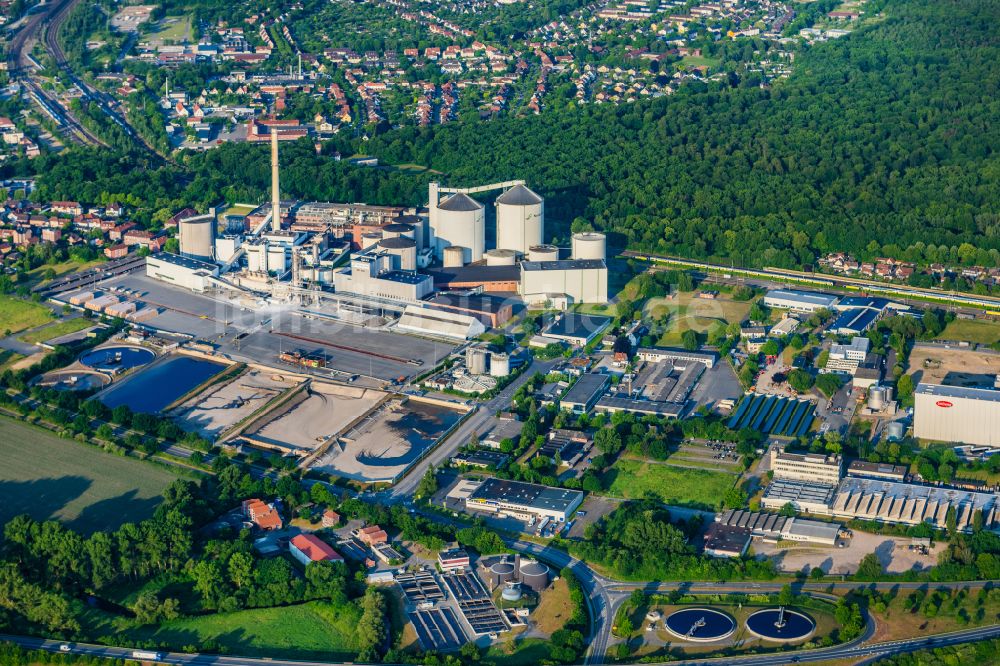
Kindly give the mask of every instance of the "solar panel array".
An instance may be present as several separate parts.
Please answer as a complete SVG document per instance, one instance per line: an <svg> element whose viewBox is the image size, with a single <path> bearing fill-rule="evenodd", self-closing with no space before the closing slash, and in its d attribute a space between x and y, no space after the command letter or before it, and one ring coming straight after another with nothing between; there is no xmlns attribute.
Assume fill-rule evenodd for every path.
<svg viewBox="0 0 1000 666"><path fill-rule="evenodd" d="M727 424L729 428L738 430L748 428L764 433L790 437L796 437L806 434L812 425L816 404L807 400L799 400L780 396L752 393L745 396L737 406Z"/></svg>

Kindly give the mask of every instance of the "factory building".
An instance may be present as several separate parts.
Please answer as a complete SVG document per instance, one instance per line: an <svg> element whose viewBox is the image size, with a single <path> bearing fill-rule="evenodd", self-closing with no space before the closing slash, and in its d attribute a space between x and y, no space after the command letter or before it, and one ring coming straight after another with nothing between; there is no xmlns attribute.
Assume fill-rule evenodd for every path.
<svg viewBox="0 0 1000 666"><path fill-rule="evenodd" d="M914 436L921 439L996 447L1000 447L1000 390L992 388L972 388L920 383L915 392L914 419Z"/></svg>
<svg viewBox="0 0 1000 666"><path fill-rule="evenodd" d="M547 518L563 523L582 503L584 496L581 491L493 478L488 478L472 491L465 500L466 509L486 512L509 516L526 521L532 518Z"/></svg>
<svg viewBox="0 0 1000 666"><path fill-rule="evenodd" d="M708 370L713 368L718 359L718 354L714 352L694 352L679 348L661 347L644 347L637 350L638 359L649 362L674 361L684 363L695 362L704 364Z"/></svg>
<svg viewBox="0 0 1000 666"><path fill-rule="evenodd" d="M516 266L493 266L475 265L477 266L448 267L426 271L433 277L435 289L444 290L479 289L489 292L517 292L520 278L520 269Z"/></svg>
<svg viewBox="0 0 1000 666"><path fill-rule="evenodd" d="M875 463L859 460L852 461L848 468L848 476L853 477L868 478L892 481L901 483L905 481L907 473L907 467L904 465L895 465L887 463Z"/></svg>
<svg viewBox="0 0 1000 666"><path fill-rule="evenodd" d="M486 328L480 320L473 316L456 312L450 312L438 310L427 307L423 304L413 304L407 306L396 327L403 331L433 337L442 337L457 340L464 340L473 338L485 332Z"/></svg>
<svg viewBox="0 0 1000 666"><path fill-rule="evenodd" d="M730 509L721 514L716 514L715 523L723 526L749 530L750 534L755 537L760 537L766 540L785 540L806 542L829 546L835 546L841 527L839 523L830 523L794 517L786 517L775 514Z"/></svg>
<svg viewBox="0 0 1000 666"><path fill-rule="evenodd" d="M776 447L771 449L771 469L774 473L774 478L779 479L836 485L843 476L842 458L838 455L828 455L808 453L804 454L787 453Z"/></svg>
<svg viewBox="0 0 1000 666"><path fill-rule="evenodd" d="M433 280L430 276L399 269L399 257L380 249L373 249L354 255L351 260L350 267L333 273L336 291L397 301L418 301L433 292Z"/></svg>
<svg viewBox="0 0 1000 666"><path fill-rule="evenodd" d="M146 274L150 277L186 289L197 292L204 292L209 288L211 279L219 276L219 267L214 264L164 252L147 257L146 264Z"/></svg>
<svg viewBox="0 0 1000 666"><path fill-rule="evenodd" d="M784 479L776 479L768 485L761 499L761 506L772 511L780 511L786 504L790 504L798 511L821 515L828 515L837 487L836 485Z"/></svg>
<svg viewBox="0 0 1000 666"><path fill-rule="evenodd" d="M768 307L791 310L800 312L811 313L821 309L832 309L836 306L838 299L837 295L791 289L775 289L767 292L763 299L764 304Z"/></svg>
<svg viewBox="0 0 1000 666"><path fill-rule="evenodd" d="M544 227L544 199L523 185L516 185L505 192L496 199L497 227L497 249L512 250L523 255L527 254L529 247L543 243Z"/></svg>
<svg viewBox="0 0 1000 666"><path fill-rule="evenodd" d="M938 528L946 528L948 511L954 508L957 526L960 531L971 531L976 512L981 512L985 529L992 529L1000 524L1000 494L986 493L861 478L848 477L841 484L832 503L832 514L839 517L914 525L926 522Z"/></svg>
<svg viewBox="0 0 1000 666"><path fill-rule="evenodd" d="M582 375L560 400L560 408L576 413L585 413L590 411L595 405L603 394L610 382L610 376L605 374L588 373Z"/></svg>
<svg viewBox="0 0 1000 666"><path fill-rule="evenodd" d="M564 296L572 303L598 303L603 304L608 302L608 281L607 266L603 260L559 260L555 261L526 261L521 263L520 294L527 303L541 303L552 300L552 296Z"/></svg>
<svg viewBox="0 0 1000 666"><path fill-rule="evenodd" d="M427 302L430 308L470 315L478 319L489 328L497 328L506 325L513 315L514 304L512 300L490 295L474 293L439 293Z"/></svg>

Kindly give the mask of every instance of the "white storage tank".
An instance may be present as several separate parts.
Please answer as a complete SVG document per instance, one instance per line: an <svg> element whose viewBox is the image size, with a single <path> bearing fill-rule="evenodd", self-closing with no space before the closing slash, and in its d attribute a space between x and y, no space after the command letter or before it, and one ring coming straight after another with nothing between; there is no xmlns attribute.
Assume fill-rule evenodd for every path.
<svg viewBox="0 0 1000 666"><path fill-rule="evenodd" d="M380 247L384 249L390 254L398 258L398 265L399 269L407 271L416 271L417 255L416 241L411 238L400 236L383 239L380 243Z"/></svg>
<svg viewBox="0 0 1000 666"><path fill-rule="evenodd" d="M486 374L487 368L487 360L488 354L487 350L481 347L469 347L466 351L466 365L469 373L475 375L482 375Z"/></svg>
<svg viewBox="0 0 1000 666"><path fill-rule="evenodd" d="M583 232L573 234L571 239L572 255L573 259L606 259L606 237L604 234L595 232Z"/></svg>
<svg viewBox="0 0 1000 666"><path fill-rule="evenodd" d="M528 250L528 261L555 261L559 259L559 250L556 246L544 244L531 246Z"/></svg>
<svg viewBox="0 0 1000 666"><path fill-rule="evenodd" d="M363 250L379 243L382 239L382 234L379 232L368 232L361 235L361 246Z"/></svg>
<svg viewBox="0 0 1000 666"><path fill-rule="evenodd" d="M510 375L510 357L507 353L493 352L490 357L490 376L501 378Z"/></svg>
<svg viewBox="0 0 1000 666"><path fill-rule="evenodd" d="M382 238L386 239L398 237L404 237L412 239L416 238L415 228L409 224L401 223L391 223L382 228Z"/></svg>
<svg viewBox="0 0 1000 666"><path fill-rule="evenodd" d="M868 400L868 407L875 411L879 411L883 410L891 399L890 389L884 386L874 385L869 389Z"/></svg>
<svg viewBox="0 0 1000 666"><path fill-rule="evenodd" d="M180 254L186 257L203 261L210 262L214 260L215 248L216 220L213 215L202 215L181 220L179 224L179 236Z"/></svg>
<svg viewBox="0 0 1000 666"><path fill-rule="evenodd" d="M504 601L513 602L519 601L522 597L522 593L521 584L517 582L506 582L504 588L501 593L501 596Z"/></svg>
<svg viewBox="0 0 1000 666"><path fill-rule="evenodd" d="M443 249L443 263L444 267L460 267L465 265L465 261L466 249L459 246L450 246Z"/></svg>
<svg viewBox="0 0 1000 666"><path fill-rule="evenodd" d="M899 441L904 437L905 431L905 424L901 421L893 421L888 423L886 432L887 440L892 441Z"/></svg>
<svg viewBox="0 0 1000 666"><path fill-rule="evenodd" d="M426 232L427 221L426 217L415 215L402 215L394 219L394 224L405 224L414 228L414 237L418 245L418 250L422 249L427 246L427 230Z"/></svg>
<svg viewBox="0 0 1000 666"><path fill-rule="evenodd" d="M544 199L523 185L518 185L505 192L496 199L497 217L497 248L517 251L524 255L531 246L543 243L544 225Z"/></svg>
<svg viewBox="0 0 1000 666"><path fill-rule="evenodd" d="M485 252L486 266L513 266L516 262L517 252L510 249L495 249Z"/></svg>
<svg viewBox="0 0 1000 666"><path fill-rule="evenodd" d="M434 234L439 250L452 246L464 247L463 264L480 261L485 250L485 211L484 206L464 193L457 193L447 199L437 207L436 220L437 228L434 229Z"/></svg>

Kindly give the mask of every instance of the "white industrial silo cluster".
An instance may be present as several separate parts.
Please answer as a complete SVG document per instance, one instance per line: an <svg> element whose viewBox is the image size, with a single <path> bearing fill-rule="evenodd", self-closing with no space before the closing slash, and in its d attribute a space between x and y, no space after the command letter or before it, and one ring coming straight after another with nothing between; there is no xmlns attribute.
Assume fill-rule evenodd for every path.
<svg viewBox="0 0 1000 666"><path fill-rule="evenodd" d="M543 243L544 221L544 199L524 185L516 185L502 194L496 199L497 239L497 248L516 251L521 254L527 254L528 248Z"/></svg>
<svg viewBox="0 0 1000 666"><path fill-rule="evenodd" d="M431 210L434 235L439 252L449 247L462 247L462 264L480 261L485 250L485 207L464 193L455 193Z"/></svg>

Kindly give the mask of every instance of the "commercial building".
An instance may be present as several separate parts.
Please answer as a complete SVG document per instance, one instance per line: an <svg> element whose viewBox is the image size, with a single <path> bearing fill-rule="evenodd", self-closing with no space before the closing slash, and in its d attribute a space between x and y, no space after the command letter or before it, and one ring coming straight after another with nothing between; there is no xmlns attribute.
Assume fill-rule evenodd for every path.
<svg viewBox="0 0 1000 666"><path fill-rule="evenodd" d="M560 400L560 408L577 413L586 413L592 409L603 394L610 382L610 375L594 373L586 373L578 379Z"/></svg>
<svg viewBox="0 0 1000 666"><path fill-rule="evenodd" d="M716 515L716 524L749 530L752 536L772 540L788 540L812 543L834 547L841 528L840 524L812 520L796 517L787 517L776 514L731 509Z"/></svg>
<svg viewBox="0 0 1000 666"><path fill-rule="evenodd" d="M703 536L703 552L707 555L714 557L738 558L744 555L748 550L752 536L749 529L727 525L716 522L709 525Z"/></svg>
<svg viewBox="0 0 1000 666"><path fill-rule="evenodd" d="M681 348L661 347L642 347L637 350L637 355L639 359L649 362L658 362L670 360L676 362L695 362L704 364L707 370L713 368L718 359L718 354L715 352L696 352L685 350Z"/></svg>
<svg viewBox="0 0 1000 666"><path fill-rule="evenodd" d="M585 346L595 339L611 322L611 318L573 313L567 313L558 316L542 333L545 337L570 344L579 347Z"/></svg>
<svg viewBox="0 0 1000 666"><path fill-rule="evenodd" d="M570 303L592 303L603 304L608 302L608 281L607 266L604 260L583 259L579 260L525 261L520 264L520 294L527 303L542 303L564 296Z"/></svg>
<svg viewBox="0 0 1000 666"><path fill-rule="evenodd" d="M535 518L547 518L561 522L565 521L582 503L584 495L579 491L494 478L489 478L484 481L470 493L465 502L467 509L505 515L524 520Z"/></svg>
<svg viewBox="0 0 1000 666"><path fill-rule="evenodd" d="M837 295L791 289L775 289L767 292L763 300L764 304L768 307L791 310L800 312L811 313L821 309L832 309L836 306L838 299Z"/></svg>
<svg viewBox="0 0 1000 666"><path fill-rule="evenodd" d="M870 340L866 337L853 337L850 343L846 344L835 343L831 345L825 370L832 372L840 372L853 373L866 358L870 347Z"/></svg>
<svg viewBox="0 0 1000 666"><path fill-rule="evenodd" d="M342 557L330 546L317 537L311 534L298 534L289 543L289 550L292 556L303 565L307 565L313 562L332 561L343 561Z"/></svg>
<svg viewBox="0 0 1000 666"><path fill-rule="evenodd" d="M353 255L350 266L333 274L336 291L397 301L417 301L433 293L433 280L430 276L407 270L400 270L399 257L381 249L373 249Z"/></svg>
<svg viewBox="0 0 1000 666"><path fill-rule="evenodd" d="M282 528L283 523L279 513L272 504L268 504L259 499L247 499L242 502L242 512L251 522L261 530L268 531Z"/></svg>
<svg viewBox="0 0 1000 666"><path fill-rule="evenodd" d="M442 293L436 295L426 303L429 308L465 314L476 318L489 328L497 328L505 326L513 315L516 298L509 298L479 293Z"/></svg>
<svg viewBox="0 0 1000 666"><path fill-rule="evenodd" d="M211 279L219 276L219 267L214 264L165 252L161 252L146 258L146 274L150 277L194 292L204 292L210 287Z"/></svg>
<svg viewBox="0 0 1000 666"><path fill-rule="evenodd" d="M685 404L661 402L625 397L615 395L601 397L594 405L595 411L613 414L619 412L624 412L661 417L671 419L679 418L685 410Z"/></svg>
<svg viewBox="0 0 1000 666"><path fill-rule="evenodd" d="M827 455L810 453L802 454L787 453L776 447L771 449L771 468L774 478L834 485L838 484L843 475L843 461L839 455Z"/></svg>
<svg viewBox="0 0 1000 666"><path fill-rule="evenodd" d="M798 511L822 515L830 514L830 507L837 489L836 485L781 479L776 479L767 486L761 500L761 506L767 509L777 511L782 509L785 505L790 504Z"/></svg>
<svg viewBox="0 0 1000 666"><path fill-rule="evenodd" d="M453 456L450 460L452 464L460 467L472 467L482 469L499 469L503 467L509 459L509 456L499 452L490 450L478 450L469 452L460 452Z"/></svg>
<svg viewBox="0 0 1000 666"><path fill-rule="evenodd" d="M438 555L437 561L441 571L446 572L468 569L470 566L470 558L468 552L460 548L455 548L440 551Z"/></svg>
<svg viewBox="0 0 1000 666"><path fill-rule="evenodd" d="M979 492L861 478L847 477L840 486L832 504L832 515L846 518L915 525L925 522L939 528L946 528L949 509L954 509L957 528L961 531L971 531L977 511L982 514L984 528L992 529L1000 524L1000 494Z"/></svg>
<svg viewBox="0 0 1000 666"><path fill-rule="evenodd" d="M968 388L926 383L920 383L915 390L914 421L914 436L921 439L996 447L1000 447L1000 390L989 388Z"/></svg>
<svg viewBox="0 0 1000 666"><path fill-rule="evenodd" d="M883 313L880 311L864 308L855 308L842 311L827 330L838 335L860 335L871 329L881 317Z"/></svg>

